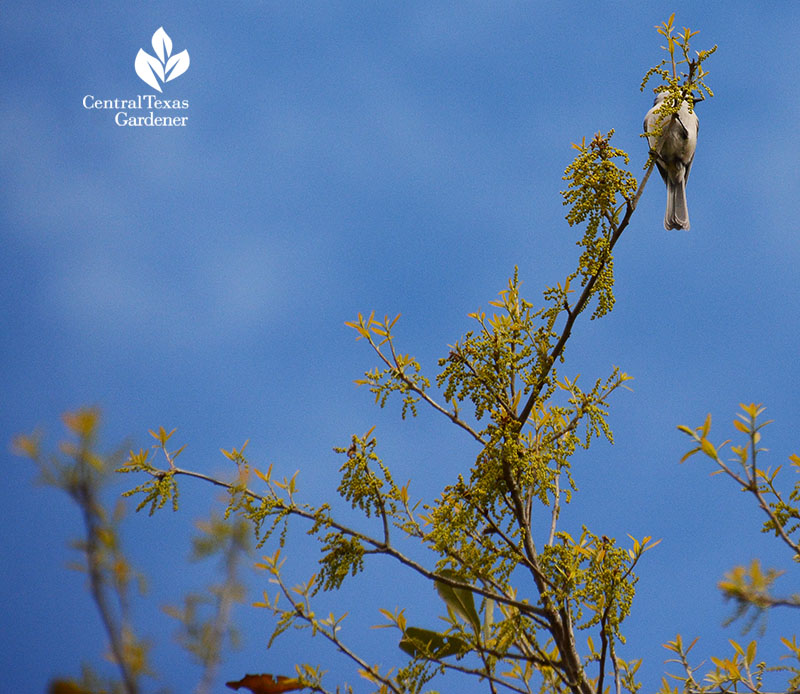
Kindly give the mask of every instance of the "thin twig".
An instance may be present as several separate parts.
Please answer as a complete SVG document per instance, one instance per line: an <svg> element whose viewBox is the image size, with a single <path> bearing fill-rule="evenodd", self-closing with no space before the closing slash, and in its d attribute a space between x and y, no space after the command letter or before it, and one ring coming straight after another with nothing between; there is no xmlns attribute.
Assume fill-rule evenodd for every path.
<svg viewBox="0 0 800 694"><path fill-rule="evenodd" d="M383 354L370 335L367 338L370 344L381 359L406 385L411 390L435 409L446 416L454 423L466 431L477 441L485 446L486 442L477 432L465 422L459 418L455 412L451 412L434 400L399 368L397 364L397 359L392 342L389 341L390 347L395 363L393 363Z"/></svg>
<svg viewBox="0 0 800 694"><path fill-rule="evenodd" d="M403 690L399 689L390 679L384 677L372 666L362 659L336 637L335 628L335 624L331 629L331 634L314 619L303 610L297 607L290 591L279 574L275 574L275 579L284 595L295 608L294 612L296 616L311 625L315 633L319 633L329 641L342 653L353 661L366 672L397 694L404 694Z"/></svg>
<svg viewBox="0 0 800 694"><path fill-rule="evenodd" d="M548 546L552 546L554 541L557 523L558 518L560 514L560 477L561 471L557 469L555 480L553 508L551 515L551 524L548 542Z"/></svg>
<svg viewBox="0 0 800 694"><path fill-rule="evenodd" d="M795 554L800 554L800 547L788 535L783 527L779 522L758 488L754 474L753 479L744 479L728 467L717 455L716 460L717 464L724 472L738 483L744 490L749 491L755 496L761 509L768 515L772 522L777 536L795 552Z"/></svg>
<svg viewBox="0 0 800 694"><path fill-rule="evenodd" d="M216 657L204 663L204 669L202 679L196 690L197 694L211 693L220 665L220 659L225 633L230 621L234 600L234 587L238 581L237 577L238 555L239 550L235 537L231 537L229 546L226 550L224 557L226 572L226 579L218 594L216 613L211 628L210 642L214 645L213 652Z"/></svg>
<svg viewBox="0 0 800 694"><path fill-rule="evenodd" d="M451 670L465 674L476 676L480 678L484 678L509 690L523 694L527 694L529 689L523 690L507 681L500 679L495 676L481 670L458 665L454 663L443 660L439 658L426 656L427 659L437 664L446 669Z"/></svg>
<svg viewBox="0 0 800 694"><path fill-rule="evenodd" d="M98 540L102 523L91 481L83 477L72 494L81 508L87 537L86 552L91 594L95 602L110 643L110 647L118 668L126 694L135 694L139 691L137 682L129 667L121 637L122 627L117 624L108 600L104 586L105 581L101 567L100 550Z"/></svg>

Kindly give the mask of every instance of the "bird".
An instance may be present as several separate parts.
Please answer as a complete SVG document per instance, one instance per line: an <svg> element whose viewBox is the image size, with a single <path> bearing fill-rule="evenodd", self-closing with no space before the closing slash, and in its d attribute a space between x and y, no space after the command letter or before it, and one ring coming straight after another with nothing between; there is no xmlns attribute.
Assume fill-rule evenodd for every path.
<svg viewBox="0 0 800 694"><path fill-rule="evenodd" d="M652 132L660 126L662 131L660 136L648 135L648 141L657 166L667 189L667 198L664 225L665 229L689 230L690 226L686 194L686 185L695 153L699 126L698 117L687 101L683 100L677 113L666 116L656 113L664 100L669 96L668 92L659 92L655 98L653 106L646 114L643 127L646 133Z"/></svg>

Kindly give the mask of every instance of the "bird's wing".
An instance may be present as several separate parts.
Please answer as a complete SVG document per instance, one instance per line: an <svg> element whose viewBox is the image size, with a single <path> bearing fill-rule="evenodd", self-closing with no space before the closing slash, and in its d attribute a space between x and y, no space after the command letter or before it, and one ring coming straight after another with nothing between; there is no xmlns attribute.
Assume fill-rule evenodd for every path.
<svg viewBox="0 0 800 694"><path fill-rule="evenodd" d="M693 151L692 157L686 165L684 176L684 180L687 182L695 154ZM694 115L695 139L696 140L699 133L699 120L693 110L692 115Z"/></svg>

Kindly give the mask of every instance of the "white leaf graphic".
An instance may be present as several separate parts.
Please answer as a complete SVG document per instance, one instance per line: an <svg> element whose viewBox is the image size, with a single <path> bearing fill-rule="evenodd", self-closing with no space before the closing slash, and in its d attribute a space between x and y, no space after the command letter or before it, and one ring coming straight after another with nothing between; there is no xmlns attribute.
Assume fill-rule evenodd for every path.
<svg viewBox="0 0 800 694"><path fill-rule="evenodd" d="M162 64L155 58L147 53L142 49L140 49L135 60L135 70L138 76L146 83L158 91L162 92L158 77L164 82L164 73Z"/></svg>
<svg viewBox="0 0 800 694"><path fill-rule="evenodd" d="M165 64L172 52L172 40L161 26L154 34L152 38L152 45L155 52L162 64Z"/></svg>
<svg viewBox="0 0 800 694"><path fill-rule="evenodd" d="M166 77L165 81L169 81L183 74L188 68L190 64L190 58L187 50L183 50L183 51L172 56L167 62L165 72Z"/></svg>

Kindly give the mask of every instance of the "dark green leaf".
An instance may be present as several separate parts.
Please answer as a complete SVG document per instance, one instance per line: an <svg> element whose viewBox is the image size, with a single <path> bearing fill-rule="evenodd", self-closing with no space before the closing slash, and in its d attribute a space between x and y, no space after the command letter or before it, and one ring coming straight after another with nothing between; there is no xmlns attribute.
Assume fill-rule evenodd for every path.
<svg viewBox="0 0 800 694"><path fill-rule="evenodd" d="M473 593L469 590L461 588L455 588L441 581L435 581L435 586L439 595L456 614L471 624L477 633L480 629L480 619L475 607ZM459 581L461 580L454 571L446 569L439 573L443 577Z"/></svg>
<svg viewBox="0 0 800 694"><path fill-rule="evenodd" d="M444 635L434 631L410 626L405 632L399 644L401 650L413 657L422 657L431 656L439 658L466 653L469 649L468 643L457 637Z"/></svg>

